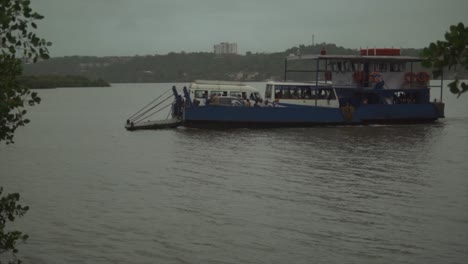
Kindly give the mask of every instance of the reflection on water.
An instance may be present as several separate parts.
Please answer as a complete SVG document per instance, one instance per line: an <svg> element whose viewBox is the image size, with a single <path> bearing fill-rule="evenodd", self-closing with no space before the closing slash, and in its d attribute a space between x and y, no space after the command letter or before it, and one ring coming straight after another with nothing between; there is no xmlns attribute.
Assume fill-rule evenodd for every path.
<svg viewBox="0 0 468 264"><path fill-rule="evenodd" d="M124 120L140 102L146 102L151 89L121 86L113 88L113 94L97 89L53 91L42 97L46 103L31 114L32 124L19 132L15 146L0 147L0 169L9 173L1 173L1 184L9 191L19 191L31 210L19 224L31 237L28 244L21 247L21 257L30 263L353 263L461 263L468 258L468 180L464 175L468 167L464 160L468 142L467 117L448 118L437 123L422 125L292 128L284 129L240 129L218 130L186 129L128 132L123 129ZM77 99L70 102L65 100L71 96Z"/></svg>

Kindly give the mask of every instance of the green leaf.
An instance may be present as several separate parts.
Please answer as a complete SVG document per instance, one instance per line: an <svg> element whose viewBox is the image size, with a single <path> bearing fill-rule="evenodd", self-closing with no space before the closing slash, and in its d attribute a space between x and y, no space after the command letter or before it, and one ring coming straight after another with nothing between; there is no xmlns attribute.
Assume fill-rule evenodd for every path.
<svg viewBox="0 0 468 264"><path fill-rule="evenodd" d="M456 25L449 26L449 31L444 34L446 41L438 41L430 43L428 47L424 48L420 55L426 59L421 63L425 67L432 68L433 73L435 78L439 77L444 69L457 71L457 66L468 69L468 53L467 49L468 37L468 29L463 23L459 23ZM449 84L450 91L455 94L459 95L465 91L464 86L458 87L458 80Z"/></svg>
<svg viewBox="0 0 468 264"><path fill-rule="evenodd" d="M468 91L468 84L467 84L463 82L462 82L460 86L461 86L462 89L460 93L464 93L464 92Z"/></svg>
<svg viewBox="0 0 468 264"><path fill-rule="evenodd" d="M40 53L41 59L45 60L49 59L49 55L46 53L42 53L41 55Z"/></svg>
<svg viewBox="0 0 468 264"><path fill-rule="evenodd" d="M449 83L448 86L450 89L451 93L456 94L460 93L460 91L457 84L457 81L456 81Z"/></svg>
<svg viewBox="0 0 468 264"><path fill-rule="evenodd" d="M43 19L44 17L40 15L37 13L33 13L32 16L32 18L39 20Z"/></svg>

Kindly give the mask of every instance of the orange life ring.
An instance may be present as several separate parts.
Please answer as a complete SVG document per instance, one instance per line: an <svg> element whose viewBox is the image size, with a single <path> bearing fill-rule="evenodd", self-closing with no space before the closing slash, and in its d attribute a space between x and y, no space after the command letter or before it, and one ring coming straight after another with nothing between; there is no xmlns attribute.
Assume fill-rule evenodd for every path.
<svg viewBox="0 0 468 264"><path fill-rule="evenodd" d="M404 78L406 83L410 83L414 81L415 80L415 76L413 72L408 72L406 73Z"/></svg>
<svg viewBox="0 0 468 264"><path fill-rule="evenodd" d="M361 82L364 78L364 72L362 71L355 71L353 74L353 80L356 82Z"/></svg>
<svg viewBox="0 0 468 264"><path fill-rule="evenodd" d="M332 80L332 72L330 71L325 71L324 76L325 74L325 80L328 81Z"/></svg>
<svg viewBox="0 0 468 264"><path fill-rule="evenodd" d="M382 81L382 80L381 76L379 72L372 72L369 76L369 80L370 82L374 82L377 83Z"/></svg>
<svg viewBox="0 0 468 264"><path fill-rule="evenodd" d="M429 80L429 76L427 72L419 72L417 75L417 80L419 83L423 83L424 84L428 82Z"/></svg>

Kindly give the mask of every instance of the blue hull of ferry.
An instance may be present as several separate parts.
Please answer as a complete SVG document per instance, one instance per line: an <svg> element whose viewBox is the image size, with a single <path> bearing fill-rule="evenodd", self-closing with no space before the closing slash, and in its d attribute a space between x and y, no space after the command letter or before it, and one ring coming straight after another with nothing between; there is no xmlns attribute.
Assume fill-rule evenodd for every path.
<svg viewBox="0 0 468 264"><path fill-rule="evenodd" d="M313 106L307 107L241 107L219 106L189 107L184 110L184 126L191 127L218 127L222 126L249 127L290 127L292 126L301 127L317 125L352 125L382 123L414 123L431 122L443 117L443 113L437 105L432 103L425 104L369 105L362 105L356 108L340 108L318 107Z"/></svg>

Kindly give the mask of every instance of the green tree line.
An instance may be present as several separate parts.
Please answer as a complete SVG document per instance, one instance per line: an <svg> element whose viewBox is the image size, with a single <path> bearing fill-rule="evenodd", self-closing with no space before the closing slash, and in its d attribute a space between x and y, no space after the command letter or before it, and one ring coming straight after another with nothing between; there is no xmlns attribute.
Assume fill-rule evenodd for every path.
<svg viewBox="0 0 468 264"><path fill-rule="evenodd" d="M24 65L24 73L30 75L82 75L92 79L101 79L113 83L138 82L188 82L198 79L210 79L248 81L282 80L283 76L284 58L291 54L319 54L322 48L327 49L327 54L348 55L360 53L355 49L349 49L326 43L311 46L302 45L288 49L282 52L270 53L256 53L248 52L244 55L218 55L206 52L184 53L171 53L164 55L155 55L124 57L101 57L79 56L58 57L37 63ZM423 49L403 49L401 54L409 56L418 56ZM428 71L418 64L414 66L414 71ZM467 71L461 75L468 77ZM299 80L303 77L298 78L294 75L295 80Z"/></svg>
<svg viewBox="0 0 468 264"><path fill-rule="evenodd" d="M23 75L18 78L19 84L29 89L42 89L47 88L70 87L108 87L111 85L105 81L101 79L93 80L83 76L73 75L39 75L29 76Z"/></svg>

